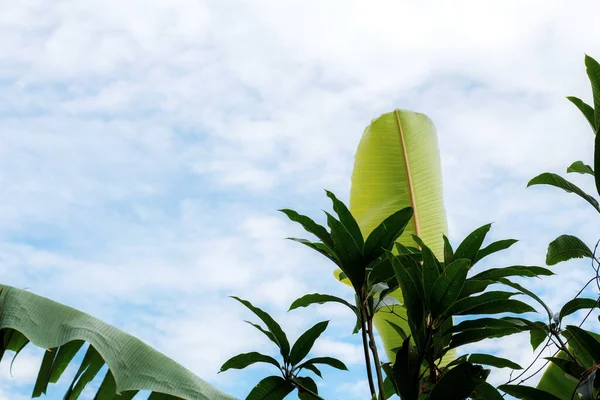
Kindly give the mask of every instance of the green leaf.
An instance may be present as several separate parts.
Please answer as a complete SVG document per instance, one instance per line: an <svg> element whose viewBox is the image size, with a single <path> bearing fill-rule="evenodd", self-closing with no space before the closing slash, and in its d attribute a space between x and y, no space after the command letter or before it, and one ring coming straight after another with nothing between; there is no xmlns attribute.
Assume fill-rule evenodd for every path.
<svg viewBox="0 0 600 400"><path fill-rule="evenodd" d="M594 130L597 132L600 125L600 65L595 59L591 57L586 54L585 59L586 71L591 84L592 88L594 111L594 120L596 129Z"/></svg>
<svg viewBox="0 0 600 400"><path fill-rule="evenodd" d="M388 377L390 376L386 376L384 380L384 386L385 398L389 400L392 396L396 395L396 389L395 389L393 381ZM378 395L378 400L382 400L382 395L380 392Z"/></svg>
<svg viewBox="0 0 600 400"><path fill-rule="evenodd" d="M458 333L452 336L451 341L449 347L454 348L470 343L477 342L486 339L497 338L517 333L522 332L522 329L516 327L514 328L487 328L475 330L471 330Z"/></svg>
<svg viewBox="0 0 600 400"><path fill-rule="evenodd" d="M398 334L402 339L403 341L407 339L408 336L402 328L396 324L390 321L386 321Z"/></svg>
<svg viewBox="0 0 600 400"><path fill-rule="evenodd" d="M592 258L593 254L587 245L577 237L570 235L561 235L549 244L546 259L547 265L552 265L575 258Z"/></svg>
<svg viewBox="0 0 600 400"><path fill-rule="evenodd" d="M478 319L465 320L445 331L444 334L473 330L486 329L484 328L493 329L516 328L520 328L524 330L528 329L520 325L518 325L511 321L506 319L486 318L476 318Z"/></svg>
<svg viewBox="0 0 600 400"><path fill-rule="evenodd" d="M581 161L577 161L575 162L569 166L566 172L568 173L572 173L587 174L594 176L594 171L591 166L585 164Z"/></svg>
<svg viewBox="0 0 600 400"><path fill-rule="evenodd" d="M269 376L260 381L251 391L246 398L246 400L282 400L295 389L294 385L292 383L285 380L279 376Z"/></svg>
<svg viewBox="0 0 600 400"><path fill-rule="evenodd" d="M272 334L275 342L278 346L281 354L285 362L289 361L290 346L286 335L277 322L266 312L259 308L254 306L248 301L235 296L229 296L244 305L263 321L267 327L268 331Z"/></svg>
<svg viewBox="0 0 600 400"><path fill-rule="evenodd" d="M488 314L509 313L513 313L518 314L530 312L536 312L536 310L527 304L517 300L507 299L509 300L498 300L486 303L480 306L471 308L468 310L454 315L467 315Z"/></svg>
<svg viewBox="0 0 600 400"><path fill-rule="evenodd" d="M524 369L520 365L509 360L504 358L502 358L487 354L480 354L476 353L469 356L468 361L474 364L480 364L492 366L498 368L509 368L517 370L520 369Z"/></svg>
<svg viewBox="0 0 600 400"><path fill-rule="evenodd" d="M362 252L363 248L365 245L362 233L358 224L354 217L344 203L337 199L337 198L332 192L325 190L326 194L332 201L334 210L338 216L339 220L349 233L355 241Z"/></svg>
<svg viewBox="0 0 600 400"><path fill-rule="evenodd" d="M87 384L93 380L104 364L104 361L98 352L91 346L89 346L79 369L65 395L65 399L71 400L75 400L79 398L79 396Z"/></svg>
<svg viewBox="0 0 600 400"><path fill-rule="evenodd" d="M322 241L326 245L331 249L333 249L334 245L330 235L324 227L320 225L313 221L310 217L300 214L293 210L287 209L278 210L283 213L291 220L295 222L300 223L305 230L310 233L314 235Z"/></svg>
<svg viewBox="0 0 600 400"><path fill-rule="evenodd" d="M452 308L451 315L462 315L466 312L473 308L478 307L500 300L505 300L519 293L512 292L496 291L489 291L477 296L473 296L462 299L456 302Z"/></svg>
<svg viewBox="0 0 600 400"><path fill-rule="evenodd" d="M394 243L402 233L413 216L413 209L410 207L406 207L394 213L387 218L369 234L365 243L364 252L366 261L369 262L376 259L384 253L384 250L391 250Z"/></svg>
<svg viewBox="0 0 600 400"><path fill-rule="evenodd" d="M244 322L248 323L249 324L254 327L261 332L271 340L275 345L279 347L279 343L278 341L273 334L273 333L263 328L259 325L245 320Z"/></svg>
<svg viewBox="0 0 600 400"><path fill-rule="evenodd" d="M535 185L549 185L554 186L563 190L569 193L575 193L592 205L596 210L600 212L600 208L596 199L581 190L579 187L556 174L550 173L543 173L530 180L527 186L528 187Z"/></svg>
<svg viewBox="0 0 600 400"><path fill-rule="evenodd" d="M405 306L407 310L409 323L411 326L411 330L414 335L423 322L424 315L423 300L419 294L417 284L404 266L400 264L398 257L392 257L392 264L397 278L401 287Z"/></svg>
<svg viewBox="0 0 600 400"><path fill-rule="evenodd" d="M472 262L471 266L475 264L475 260L483 242L485 238L491 227L491 224L487 224L483 226L478 228L469 234L457 248L454 254L454 259L464 258L468 259Z"/></svg>
<svg viewBox="0 0 600 400"><path fill-rule="evenodd" d="M433 319L446 312L455 302L458 298L466 279L470 263L469 259L457 259L445 268L443 273L438 278L433 286L431 301L431 310Z"/></svg>
<svg viewBox="0 0 600 400"><path fill-rule="evenodd" d="M289 240L294 241L304 245L318 252L337 264L338 262L337 257L332 249L328 248L325 244L318 242L312 242L308 240L290 237L286 239Z"/></svg>
<svg viewBox="0 0 600 400"><path fill-rule="evenodd" d="M293 346L291 351L289 360L292 365L296 365L306 357L313 346L316 340L326 329L328 325L329 321L323 321L316 324L301 335L297 340Z"/></svg>
<svg viewBox="0 0 600 400"><path fill-rule="evenodd" d="M337 256L340 262L339 266L349 279L356 291L360 290L364 284L366 272L363 262L362 247L356 241L344 225L330 214L326 212L328 225L331 230L331 236L334 242L335 250Z"/></svg>
<svg viewBox="0 0 600 400"><path fill-rule="evenodd" d="M573 361L569 359L562 358L556 357L546 357L545 359L550 361L554 364L558 366L562 371L578 380L579 380L586 370L578 364Z"/></svg>
<svg viewBox="0 0 600 400"><path fill-rule="evenodd" d="M527 295L536 301L543 306L546 311L548 315L549 320L553 319L553 314L549 307L534 293L530 291L522 286L505 278L501 278L497 281L503 284L509 286L518 290L522 293Z"/></svg>
<svg viewBox="0 0 600 400"><path fill-rule="evenodd" d="M598 301L594 299L584 298L576 298L567 302L561 309L559 315L559 321L561 321L564 317L582 309L592 309L598 307Z"/></svg>
<svg viewBox="0 0 600 400"><path fill-rule="evenodd" d="M395 285L396 278L392 267L391 260L385 256L371 263L372 269L368 276L367 281L370 286L374 286L380 283L385 283L389 287Z"/></svg>
<svg viewBox="0 0 600 400"><path fill-rule="evenodd" d="M29 339L32 344L43 349L60 349L54 359L50 375L50 382L58 378L71 359L68 353L85 341L96 350L112 372L117 383L117 391L128 395L139 390L151 390L184 399L194 399L229 400L234 398L221 392L186 369L132 336L87 314L26 291L7 286L0 286L0 335L8 328L14 329ZM93 368L87 372L88 377L93 372ZM51 356L46 356L47 364Z"/></svg>
<svg viewBox="0 0 600 400"><path fill-rule="evenodd" d="M519 265L500 268L493 268L482 272L469 279L478 280L497 280L500 278L512 276L532 277L543 276L550 276L555 274L548 269L537 266L524 266Z"/></svg>
<svg viewBox="0 0 600 400"><path fill-rule="evenodd" d="M410 337L404 340L402 347L398 350L393 367L393 379L396 384L400 398L404 400L417 400L419 395L419 374L421 365L420 364L418 355L411 342Z"/></svg>
<svg viewBox="0 0 600 400"><path fill-rule="evenodd" d="M116 395L116 383L110 371L107 371L101 384L93 400L113 400L117 399L121 400L122 397ZM134 394L130 397L133 398Z"/></svg>
<svg viewBox="0 0 600 400"><path fill-rule="evenodd" d="M546 332L542 330L537 330L533 329L531 330L530 331L530 343L532 347L533 351L534 351L548 338L549 334Z"/></svg>
<svg viewBox="0 0 600 400"><path fill-rule="evenodd" d="M305 295L295 300L291 305L288 311L302 307L306 307L313 304L323 304L331 302L342 304L346 306L352 310L358 318L360 316L358 308L347 301L336 296L324 294L316 293Z"/></svg>
<svg viewBox="0 0 600 400"><path fill-rule="evenodd" d="M449 265L452 262L454 254L453 249L449 240L446 235L443 235L444 247L444 261L445 265Z"/></svg>
<svg viewBox="0 0 600 400"><path fill-rule="evenodd" d="M421 267L422 273L422 283L425 306L431 305L430 304L432 293L435 295L435 290L434 285L440 276L441 270L433 253L428 247L423 244L421 245L423 258L423 263Z"/></svg>
<svg viewBox="0 0 600 400"><path fill-rule="evenodd" d="M293 380L300 385L318 395L318 388L316 384L312 378L308 377L298 377ZM298 396L300 400L315 400L315 397L298 387Z"/></svg>
<svg viewBox="0 0 600 400"><path fill-rule="evenodd" d="M465 362L456 366L443 375L431 392L428 400L463 400L470 396L472 392L484 382L490 372L478 365L474 365L469 362Z"/></svg>
<svg viewBox="0 0 600 400"><path fill-rule="evenodd" d="M31 397L34 398L40 397L42 394L46 394L48 384L53 361L55 356L58 349L50 349L45 351L39 371L37 377Z"/></svg>
<svg viewBox="0 0 600 400"><path fill-rule="evenodd" d="M335 358L329 357L315 357L317 358L312 358L299 365L295 367L295 370L299 370L303 368L307 368L307 365L323 364L341 370L348 370L345 364L341 361Z"/></svg>
<svg viewBox="0 0 600 400"><path fill-rule="evenodd" d="M519 399L532 400L561 400L561 399L549 393L542 390L526 386L520 385L501 385L497 388L506 393Z"/></svg>
<svg viewBox="0 0 600 400"><path fill-rule="evenodd" d="M54 383L58 381L62 374L78 352L84 344L84 341L80 340L74 340L59 347L53 362L49 377L49 382Z"/></svg>
<svg viewBox="0 0 600 400"><path fill-rule="evenodd" d="M230 369L243 369L250 365L257 363L267 363L271 364L275 366L279 369L281 368L280 364L272 357L256 352L250 352L248 353L244 353L234 356L224 363L219 372L220 373L226 371Z"/></svg>
<svg viewBox="0 0 600 400"><path fill-rule="evenodd" d="M574 339L582 345L584 349L593 359L596 364L600 364L600 342L593 336L588 332L576 326L570 325L565 328L573 337Z"/></svg>
<svg viewBox="0 0 600 400"><path fill-rule="evenodd" d="M497 389L488 383L485 382L478 386L475 390L471 395L472 400L504 400L504 397L499 393Z"/></svg>
<svg viewBox="0 0 600 400"><path fill-rule="evenodd" d="M315 365L311 364L306 364L308 365L304 365L303 368L308 370L312 372L319 377L322 378L322 374L321 372Z"/></svg>
<svg viewBox="0 0 600 400"><path fill-rule="evenodd" d="M583 114L592 128L595 134L596 130L597 132L594 114L594 109L589 105L580 99L576 97L572 96L568 96L567 99L573 103Z"/></svg>
<svg viewBox="0 0 600 400"><path fill-rule="evenodd" d="M477 252L477 254L473 263L475 263L484 258L494 253L507 249L517 242L519 240L511 239L507 239L505 240L500 240L492 243Z"/></svg>
<svg viewBox="0 0 600 400"><path fill-rule="evenodd" d="M490 285L494 284L496 282L489 280L477 280L473 278L466 279L466 281L458 298L462 299L477 293L482 292Z"/></svg>

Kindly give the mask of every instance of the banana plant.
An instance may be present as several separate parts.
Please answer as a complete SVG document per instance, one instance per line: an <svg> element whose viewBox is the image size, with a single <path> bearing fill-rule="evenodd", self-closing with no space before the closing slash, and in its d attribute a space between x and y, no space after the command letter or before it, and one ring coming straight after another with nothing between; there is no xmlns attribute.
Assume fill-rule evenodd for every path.
<svg viewBox="0 0 600 400"><path fill-rule="evenodd" d="M150 391L150 400L173 399L230 400L234 398L218 390L166 356L153 349L134 337L82 312L29 292L0 284L0 361L7 351L15 351L15 358L29 344L46 349L31 396L35 398L47 393L48 383L56 383L68 366L73 363L76 353L87 345L83 359L63 399L70 400L78 399L86 386L97 376L104 365L109 367L94 398L98 400L131 399L140 391Z"/></svg>
<svg viewBox="0 0 600 400"><path fill-rule="evenodd" d="M235 356L224 363L219 372L223 372L232 369L242 369L257 363L267 363L276 367L280 374L269 376L261 380L251 391L245 399L250 400L283 399L297 388L299 400L323 400L318 393L318 388L314 380L309 376L299 376L306 372L302 370L310 371L319 377L323 376L317 365L325 365L342 370L348 370L343 362L333 357L316 357L305 360L315 342L326 329L328 325L328 321L319 322L302 334L292 346L290 346L287 336L278 323L266 312L246 300L233 296L232 298L238 301L259 317L266 327L246 321L267 336L278 348L282 358L281 363L273 357L257 352L243 353Z"/></svg>

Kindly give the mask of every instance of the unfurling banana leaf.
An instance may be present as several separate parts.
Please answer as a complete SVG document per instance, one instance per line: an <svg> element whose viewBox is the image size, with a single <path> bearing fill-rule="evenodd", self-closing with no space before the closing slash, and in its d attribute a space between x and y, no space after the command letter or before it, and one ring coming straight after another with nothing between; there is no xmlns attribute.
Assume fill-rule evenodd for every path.
<svg viewBox="0 0 600 400"><path fill-rule="evenodd" d="M372 122L366 129L356 152L350 197L350 210L358 222L362 232L365 237L388 216L405 207L414 207L414 218L408 225L399 240L401 244L415 246L411 235L417 235L430 247L439 259L443 259L443 235L448 231L443 201L441 167L436 132L431 120L425 115L405 110L396 110L393 112L384 114ZM408 331L409 327L406 321L406 311L399 307L394 307L394 312L401 314L401 317L392 314L384 308L375 316L375 325L382 338L389 359L394 360L392 349L402 346L402 339L386 320L390 321ZM402 294L397 290L393 295L402 303ZM453 358L454 354L447 355Z"/></svg>
<svg viewBox="0 0 600 400"><path fill-rule="evenodd" d="M105 362L109 369L95 398L99 400L130 399L140 390L152 391L150 399L232 400L231 396L224 394L169 358L148 346L134 337L82 312L28 292L0 284L0 359L8 349L18 353L29 342L39 347L46 349L32 396L38 397L45 393L49 383L55 383L81 347L87 342L89 346L75 379L68 389L65 399L77 399L83 389L99 372Z"/></svg>

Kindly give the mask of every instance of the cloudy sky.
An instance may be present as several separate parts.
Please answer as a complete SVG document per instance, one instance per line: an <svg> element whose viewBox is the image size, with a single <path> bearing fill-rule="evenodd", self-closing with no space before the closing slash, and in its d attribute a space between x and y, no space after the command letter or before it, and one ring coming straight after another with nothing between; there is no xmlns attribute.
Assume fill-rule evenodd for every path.
<svg viewBox="0 0 600 400"><path fill-rule="evenodd" d="M242 321L253 316L227 296L238 295L273 313L293 339L317 320L332 319L331 326L317 344L314 355L336 355L347 363L351 372L325 371L319 388L327 399L364 399L368 392L362 367L358 337L350 334L354 323L345 310L334 306L285 313L291 302L302 294L319 291L349 296L347 288L334 281L330 264L284 238L303 234L275 211L286 206L317 217L329 206L324 187L348 199L354 152L365 126L378 115L399 108L423 112L436 123L443 166L445 200L451 237L455 243L476 227L494 221L490 237L521 239L512 249L488 261L487 266L518 264L543 265L547 243L562 233L577 234L592 245L598 237L595 211L577 197L548 188L525 188L528 179L544 171L563 173L573 160L591 161L593 136L585 120L564 96L591 97L583 63L584 53L600 58L600 38L597 34L598 1L436 1L236 1L230 0L0 1L0 271L1 283L23 288L86 311L144 340L224 391L243 398L268 368L216 374L221 364L236 353L254 350L277 353L259 333ZM35 380L41 352L32 348L23 353L9 373L10 357L0 364L0 399L25 399ZM530 285L557 310L590 275L585 261L555 266L556 276ZM476 346L526 364L531 358L527 334ZM576 175L572 180L592 191L591 181ZM503 383L507 372L494 372L493 383ZM63 397L55 390L48 398Z"/></svg>

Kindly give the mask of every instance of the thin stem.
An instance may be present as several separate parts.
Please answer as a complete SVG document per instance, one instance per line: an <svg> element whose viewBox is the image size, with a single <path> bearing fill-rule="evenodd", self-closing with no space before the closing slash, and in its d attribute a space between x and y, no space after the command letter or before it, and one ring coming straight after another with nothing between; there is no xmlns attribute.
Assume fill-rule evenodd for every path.
<svg viewBox="0 0 600 400"><path fill-rule="evenodd" d="M373 322L372 317L373 316L369 315L368 322L368 332L370 341L369 343L371 351L373 355L377 377L380 397L382 400L386 400L385 390L384 385L384 381L381 370L381 365L375 340L373 332Z"/></svg>
<svg viewBox="0 0 600 400"><path fill-rule="evenodd" d="M375 388L369 352L367 334L366 314L365 309L365 303L361 298L360 304L362 336L363 347L365 359L367 374L371 396L372 397L377 395Z"/></svg>
<svg viewBox="0 0 600 400"><path fill-rule="evenodd" d="M569 351L568 347L563 341L560 337L561 336L553 331L552 334L558 341L560 345L561 350L562 350L571 358L572 358L575 363L578 363L578 361L573 354Z"/></svg>
<svg viewBox="0 0 600 400"><path fill-rule="evenodd" d="M303 391L304 391L313 397L319 400L326 400L320 396L309 389L307 388L296 380L292 380L293 384Z"/></svg>

